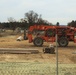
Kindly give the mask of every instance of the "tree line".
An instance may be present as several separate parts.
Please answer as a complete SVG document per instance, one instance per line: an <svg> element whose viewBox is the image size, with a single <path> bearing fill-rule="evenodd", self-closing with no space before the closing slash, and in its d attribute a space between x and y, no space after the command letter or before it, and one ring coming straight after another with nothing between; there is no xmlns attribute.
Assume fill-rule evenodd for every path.
<svg viewBox="0 0 76 75"><path fill-rule="evenodd" d="M68 23L68 26L76 27L76 21L72 20L72 21Z"/></svg>
<svg viewBox="0 0 76 75"><path fill-rule="evenodd" d="M23 28L28 28L28 23L26 22L2 22L4 23L0 23L0 28L5 29L3 28L9 29L13 29L13 30L18 27Z"/></svg>
<svg viewBox="0 0 76 75"><path fill-rule="evenodd" d="M12 17L8 18L8 22L6 22L0 23L0 28L6 28L13 29L13 30L18 27L24 28L28 28L32 25L36 24L37 25L42 25L40 24L47 25L54 25L52 23L48 22L48 21L43 19L41 13L40 15L37 13L33 11L30 11L24 14L24 18L21 18L20 21L17 21L13 18ZM76 21L72 20L74 21L68 23L67 26L71 26L76 27ZM58 21L56 25L59 26L59 22Z"/></svg>
<svg viewBox="0 0 76 75"><path fill-rule="evenodd" d="M9 28L14 30L16 27L27 28L28 28L32 25L36 24L37 25L42 25L40 24L47 25L52 25L52 23L50 23L46 20L43 19L41 13L40 15L33 11L30 11L24 14L24 18L20 19L20 21L16 21L13 17L9 17L8 20L8 22L6 22L0 23L0 28Z"/></svg>

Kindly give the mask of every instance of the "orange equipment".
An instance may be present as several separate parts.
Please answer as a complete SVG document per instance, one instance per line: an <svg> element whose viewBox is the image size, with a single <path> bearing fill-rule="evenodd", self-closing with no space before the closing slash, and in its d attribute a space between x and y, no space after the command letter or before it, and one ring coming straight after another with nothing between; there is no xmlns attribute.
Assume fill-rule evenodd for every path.
<svg viewBox="0 0 76 75"><path fill-rule="evenodd" d="M32 43L33 42L35 46L42 46L44 42L55 42L56 38L55 35L58 34L58 42L59 46L60 46L64 47L68 45L69 41L74 41L76 44L76 28L67 26L49 26L45 25L47 26L43 25L33 25L35 26L30 26L29 30L28 31L28 37L29 43Z"/></svg>

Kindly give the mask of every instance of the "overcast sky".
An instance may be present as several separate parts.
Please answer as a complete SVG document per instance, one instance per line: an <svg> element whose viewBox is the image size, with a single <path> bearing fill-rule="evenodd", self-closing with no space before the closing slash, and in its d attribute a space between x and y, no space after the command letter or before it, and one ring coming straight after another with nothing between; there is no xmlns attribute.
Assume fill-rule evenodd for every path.
<svg viewBox="0 0 76 75"><path fill-rule="evenodd" d="M0 22L7 22L8 21L7 18L12 17L17 20L22 19L20 18L24 18L24 13L28 12L28 11L32 10L37 13L40 14L42 14L42 18L49 21L50 22L54 24L56 24L56 22L60 22L60 24L64 24L63 25L68 23L69 22L73 21L71 20L76 20L76 0L0 0Z"/></svg>

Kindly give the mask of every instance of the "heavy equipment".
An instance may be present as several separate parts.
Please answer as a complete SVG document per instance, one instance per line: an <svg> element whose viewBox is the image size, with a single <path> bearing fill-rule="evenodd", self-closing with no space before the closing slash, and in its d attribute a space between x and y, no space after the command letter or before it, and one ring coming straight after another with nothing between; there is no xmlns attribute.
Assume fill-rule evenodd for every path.
<svg viewBox="0 0 76 75"><path fill-rule="evenodd" d="M29 43L32 43L32 41L34 45L39 47L43 45L44 42L55 42L56 40L56 33L58 35L58 39L57 39L59 46L63 47L68 46L69 42L72 41L75 43L76 43L76 28L68 26L60 26L52 25L54 26L40 25L33 25L32 27L31 25L28 31L28 37Z"/></svg>

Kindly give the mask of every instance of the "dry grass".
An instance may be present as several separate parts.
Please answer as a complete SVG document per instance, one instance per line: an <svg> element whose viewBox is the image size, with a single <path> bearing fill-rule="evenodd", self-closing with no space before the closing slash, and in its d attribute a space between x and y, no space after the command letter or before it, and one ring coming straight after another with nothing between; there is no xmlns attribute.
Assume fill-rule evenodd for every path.
<svg viewBox="0 0 76 75"><path fill-rule="evenodd" d="M47 46L51 43L44 43L43 47L36 47L31 43L28 43L28 40L18 41L16 41L17 37L21 35L22 34L18 35L13 35L12 36L13 32L9 30L8 32L7 30L7 34L4 35L3 33L1 38L0 36L0 48L36 48L38 49L40 53L38 54L0 54L0 74L3 75L55 75L56 73L56 54L44 54L42 50L44 49L42 48ZM68 46L69 47L58 47L58 53L59 61L58 59L59 65L59 75L76 75L76 54L73 54L73 52L76 52L76 44L72 42L70 42ZM55 43L54 44L55 46Z"/></svg>
<svg viewBox="0 0 76 75"><path fill-rule="evenodd" d="M47 62L56 63L56 54L44 54L42 50L44 49L42 48L47 46L51 43L44 43L43 47L36 47L31 43L28 43L28 40L18 41L16 41L17 37L21 35L22 34L19 35L9 35L2 37L0 37L0 48L37 48L38 49L40 53L38 54L0 54L0 62L8 62L6 61L11 62L15 62L13 61L18 62L36 62L34 61L43 62ZM71 63L76 64L76 54L74 54L72 53L76 51L76 44L72 42L70 42L68 47L60 47L58 48L59 56L58 55L59 59L59 63ZM11 34L12 32L13 31L10 32L9 30L8 33ZM54 44L55 46L55 43Z"/></svg>
<svg viewBox="0 0 76 75"><path fill-rule="evenodd" d="M55 64L47 63L42 63L38 62L28 63L30 62L26 63L20 63L18 62L16 63L17 62L13 63L15 62L10 63L6 62L8 63L0 63L0 74L3 75L55 75L56 73L56 65ZM76 64L59 64L59 72L58 70L59 74L60 75L76 75L76 69L75 71L76 67Z"/></svg>

